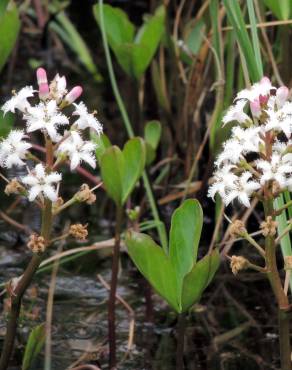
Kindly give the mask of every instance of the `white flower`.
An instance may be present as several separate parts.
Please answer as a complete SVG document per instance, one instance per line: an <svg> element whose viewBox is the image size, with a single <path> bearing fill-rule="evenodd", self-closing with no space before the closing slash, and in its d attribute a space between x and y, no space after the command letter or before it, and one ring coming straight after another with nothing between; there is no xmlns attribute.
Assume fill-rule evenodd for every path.
<svg viewBox="0 0 292 370"><path fill-rule="evenodd" d="M0 166L10 168L14 165L17 166L22 166L26 164L22 161L24 160L28 150L31 148L31 144L23 140L25 136L24 132L21 130L12 130L9 134L7 138L0 143Z"/></svg>
<svg viewBox="0 0 292 370"><path fill-rule="evenodd" d="M61 174L54 172L46 174L44 166L41 164L37 164L34 169L30 174L26 176L21 179L24 184L30 187L28 199L31 201L35 200L37 196L42 195L47 198L54 202L57 200L58 196L57 191L52 184L60 182L62 178Z"/></svg>
<svg viewBox="0 0 292 370"><path fill-rule="evenodd" d="M238 140L231 138L224 143L222 152L220 154L217 158L216 162L215 163L218 168L223 162L224 164L229 163L235 164L238 163L243 157L244 147L240 144Z"/></svg>
<svg viewBox="0 0 292 370"><path fill-rule="evenodd" d="M243 149L243 153L254 152L259 152L259 146L263 141L260 136L261 128L257 126L258 127L252 127L245 129L241 129L243 128L236 126L238 127L233 127L232 132L234 139L238 141L239 145L241 145Z"/></svg>
<svg viewBox="0 0 292 370"><path fill-rule="evenodd" d="M208 196L212 198L214 201L215 194L218 193L221 197L223 200L226 196L228 191L233 185L237 178L237 177L232 171L232 169L236 166L230 165L226 165L214 173L214 182L209 188L208 192Z"/></svg>
<svg viewBox="0 0 292 370"><path fill-rule="evenodd" d="M234 182L232 188L231 186L227 195L223 200L226 205L230 204L234 199L238 198L238 199L244 206L249 207L250 207L250 198L251 194L260 188L261 186L259 183L253 180L249 181L251 179L252 175L250 172L246 171L239 177L237 177L237 181Z"/></svg>
<svg viewBox="0 0 292 370"><path fill-rule="evenodd" d="M271 157L271 161L263 160L258 160L256 163L257 168L262 171L262 175L260 181L262 185L271 180L276 180L281 188L285 188L287 185L287 176L291 177L290 176L292 172L292 163L289 159L289 156L285 156L281 157L280 153L274 152Z"/></svg>
<svg viewBox="0 0 292 370"><path fill-rule="evenodd" d="M257 100L260 96L264 97L270 95L270 91L275 89L276 88L272 86L271 82L267 77L263 77L260 82L253 84L249 89L245 89L239 92L234 100L243 99L247 100L251 102Z"/></svg>
<svg viewBox="0 0 292 370"><path fill-rule="evenodd" d="M80 165L81 161L88 163L91 167L96 168L96 163L94 149L95 151L96 145L89 141L84 141L77 131L72 131L70 136L59 146L58 152L62 154L66 154L70 158L71 162L70 168L72 170L76 169L78 165Z"/></svg>
<svg viewBox="0 0 292 370"><path fill-rule="evenodd" d="M277 111L272 110L274 109L268 109L266 112L268 116L267 122L265 126L265 131L269 131L273 129L281 132L282 131L284 132L287 138L290 138L292 131L292 103L288 102L290 103L285 103L285 105L280 109Z"/></svg>
<svg viewBox="0 0 292 370"><path fill-rule="evenodd" d="M40 103L34 107L30 107L24 117L27 121L27 131L32 132L38 130L42 130L46 132L54 142L60 141L61 137L57 131L58 126L63 125L69 125L69 119L59 111L55 100L52 100L47 103Z"/></svg>
<svg viewBox="0 0 292 370"><path fill-rule="evenodd" d="M27 86L23 88L19 91L19 92L12 96L12 98L5 103L2 107L1 109L4 111L4 115L9 111L13 113L15 113L15 109L17 109L21 111L21 112L25 112L30 106L29 101L28 103L27 98L35 96L34 95L35 91L32 86Z"/></svg>
<svg viewBox="0 0 292 370"><path fill-rule="evenodd" d="M78 103L80 104L73 104L76 108L73 114L74 115L78 115L79 117L75 122L74 124L76 125L78 129L82 130L87 128L88 127L94 129L99 136L102 132L102 126L100 122L95 118L94 114L88 113L88 112L87 108L83 102Z"/></svg>
<svg viewBox="0 0 292 370"><path fill-rule="evenodd" d="M60 77L59 74L57 74L50 84L49 89L50 87L50 93L51 97L57 101L57 103L60 103L65 95L67 94L66 83L67 85L65 76Z"/></svg>
<svg viewBox="0 0 292 370"><path fill-rule="evenodd" d="M251 121L250 117L243 110L247 102L243 100L239 100L227 110L226 114L224 115L222 120L223 122L223 126L228 123L234 121L236 121L240 123L243 123L247 121Z"/></svg>

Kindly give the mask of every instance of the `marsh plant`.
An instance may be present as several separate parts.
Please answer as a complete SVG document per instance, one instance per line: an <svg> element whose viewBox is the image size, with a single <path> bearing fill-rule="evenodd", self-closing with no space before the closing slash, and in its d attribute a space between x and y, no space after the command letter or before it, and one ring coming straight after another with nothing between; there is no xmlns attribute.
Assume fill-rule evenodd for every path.
<svg viewBox="0 0 292 370"><path fill-rule="evenodd" d="M95 152L96 145L92 142L85 139L87 129L93 130L99 135L102 131L102 127L94 113L90 113L83 102L75 103L82 93L82 88L78 85L68 92L66 84L66 78L57 74L49 85L46 72L43 68L38 68L37 73L38 90L28 85L17 92L13 91L13 96L1 107L5 114L9 112L20 114L24 123L21 128L12 130L7 137L0 142L0 164L1 168L23 167L27 173L23 176L9 180L1 173L1 177L7 182L5 190L6 195L15 195L27 198L29 202L34 202L41 211L41 229L39 233L32 233L29 238L27 246L32 252L32 257L23 274L11 280L6 289L10 298L10 309L8 313L7 329L0 362L0 369L3 370L7 368L13 347L23 296L32 280L40 264L47 249L52 247L56 241L70 237L82 240L86 240L87 232L86 225L78 224L71 225L66 233L61 235L53 235L53 227L54 218L74 203L83 202L90 204L95 201L95 196L87 184L83 184L77 192L68 200L62 199L62 168L67 165L72 172L83 162L94 168L96 167Z"/></svg>
<svg viewBox="0 0 292 370"><path fill-rule="evenodd" d="M232 122L231 136L223 145L223 149L216 161L216 170L214 174L214 182L209 189L209 194L213 199L218 194L227 207L231 202L238 202L246 207L250 207L252 199L256 198L263 207L264 213L264 219L260 225L260 233L265 239L264 245L253 238L241 220L237 220L232 223L230 230L232 235L246 239L263 259L263 265L256 265L243 256L231 256L231 267L234 274L245 269L252 269L266 275L269 281L279 309L279 328L281 361L283 370L291 369L291 357L289 319L291 307L287 293L289 278L289 269L291 269L291 257L285 257L285 264L287 277L285 286L282 281L277 264L276 254L282 239L291 231L291 220L288 221L283 231L279 232L277 218L292 204L288 202L280 208L274 207L286 191L292 191L292 143L291 139L292 127L292 103L289 99L289 91L287 87L283 86L276 88L266 76L261 81L242 91L237 94L234 103L223 118L224 125Z"/></svg>

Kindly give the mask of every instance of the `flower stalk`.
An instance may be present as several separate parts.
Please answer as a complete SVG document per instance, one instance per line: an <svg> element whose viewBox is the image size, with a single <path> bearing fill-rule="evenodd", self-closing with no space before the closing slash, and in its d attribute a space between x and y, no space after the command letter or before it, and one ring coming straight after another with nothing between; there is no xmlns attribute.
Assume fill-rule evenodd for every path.
<svg viewBox="0 0 292 370"><path fill-rule="evenodd" d="M112 264L112 270L110 290L109 296L108 309L108 322L109 344L109 370L115 370L117 361L116 358L116 347L115 312L116 295L118 278L119 265L120 251L121 229L123 209L121 205L116 205L116 215L115 238L115 242L113 251Z"/></svg>

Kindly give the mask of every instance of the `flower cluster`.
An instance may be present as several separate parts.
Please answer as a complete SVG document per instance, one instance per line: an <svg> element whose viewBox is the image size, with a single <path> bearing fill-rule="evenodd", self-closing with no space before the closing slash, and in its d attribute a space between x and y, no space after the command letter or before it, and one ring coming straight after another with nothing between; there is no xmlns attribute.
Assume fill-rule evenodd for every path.
<svg viewBox="0 0 292 370"><path fill-rule="evenodd" d="M83 161L95 169L96 164L95 153L96 145L90 141L84 140L82 132L88 128L95 131L99 136L102 132L102 126L95 116L95 112L90 113L83 102L75 103L82 93L82 87L76 86L68 93L66 78L58 75L48 84L46 71L42 68L38 68L37 73L38 91L31 86L26 86L18 92L13 91L13 97L2 106L3 113L19 111L25 123L25 128L12 130L6 139L0 141L0 167L26 166L26 159L37 160L34 168L28 170L28 174L17 180L27 189L29 201L33 201L37 198L41 199L47 198L54 202L58 199L58 189L62 176L54 170L63 162L70 161L70 170L75 170ZM45 163L35 158L30 152L34 145L29 142L34 131L39 131L43 133L45 143L50 145L52 156L51 163ZM74 109L70 116L63 109L71 105Z"/></svg>
<svg viewBox="0 0 292 370"><path fill-rule="evenodd" d="M215 194L219 194L226 206L236 199L246 207L250 207L250 199L253 194L275 197L285 190L292 190L292 102L288 101L289 93L288 88L284 86L277 88L273 86L268 78L264 77L261 81L238 93L233 104L223 118L223 124L232 123L231 136L223 145L223 149L215 163L214 183L210 186L208 195L214 199Z"/></svg>

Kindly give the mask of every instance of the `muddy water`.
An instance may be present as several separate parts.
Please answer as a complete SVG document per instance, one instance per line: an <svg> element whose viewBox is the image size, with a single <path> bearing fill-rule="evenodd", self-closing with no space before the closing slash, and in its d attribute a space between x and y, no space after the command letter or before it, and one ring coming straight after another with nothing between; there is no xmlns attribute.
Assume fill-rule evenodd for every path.
<svg viewBox="0 0 292 370"><path fill-rule="evenodd" d="M218 274L215 282L204 297L200 305L195 307L190 313L187 319L185 351L185 360L186 370L208 369L213 370L239 370L274 369L278 368L278 342L275 312L266 282L250 274L245 275L235 280L225 268ZM101 275L106 282L110 280L110 260L92 253L72 263L60 266L55 288L52 334L52 370L65 370L77 361L98 365L103 370L107 370L107 302L108 292L98 279L97 274ZM135 312L135 332L132 350L128 351L130 315L123 305L117 304L117 337L119 370L175 370L176 330L176 316L158 296L153 295L153 312L146 314L145 295L145 283L124 254L122 261L122 271L119 281L119 294ZM14 355L11 370L20 369L23 352L31 328L45 321L47 296L50 279L50 271L37 275L32 288L26 296ZM9 230L0 244L0 284L16 276L20 275L29 258L29 252L25 250L16 234ZM2 295L1 299L0 334L0 347L5 331L5 306ZM31 370L43 370L43 352ZM95 266L92 271L79 270L78 266ZM152 318L152 323L145 317Z"/></svg>

